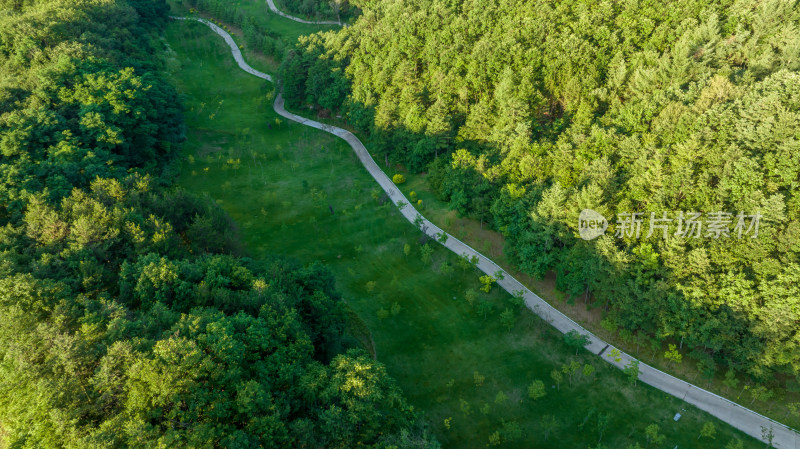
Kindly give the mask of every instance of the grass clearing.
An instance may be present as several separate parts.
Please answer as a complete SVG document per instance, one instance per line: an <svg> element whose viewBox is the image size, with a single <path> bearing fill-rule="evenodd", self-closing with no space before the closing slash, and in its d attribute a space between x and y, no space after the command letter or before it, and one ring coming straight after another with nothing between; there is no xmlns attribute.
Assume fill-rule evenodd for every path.
<svg viewBox="0 0 800 449"><path fill-rule="evenodd" d="M683 402L642 384L632 388L623 374L586 351L576 356L554 329L527 310L517 311L509 331L498 316L508 306L508 296L495 287L490 294L480 293L478 303L472 307L465 299L467 290L481 287L476 271L459 269L456 257L436 244L431 264L421 262L419 241L421 234L388 203L382 205L371 196L376 185L346 143L320 131L282 121L271 109L272 85L238 70L223 42L205 26L197 23L173 22L166 31L167 41L174 54L169 66L186 105L187 141L183 146L184 164L178 183L191 191L205 193L222 205L240 227L244 242L253 258L269 253L292 257L304 262L323 261L330 267L347 302L370 332L376 353L417 409L424 411L434 433L446 448L484 448L498 431L504 447L532 447L573 448L596 447L599 439L608 448L624 448L635 441L645 445L644 428L655 423L666 437L663 447L722 447L734 436L742 439L745 447L761 447L756 441ZM555 385L549 373L572 361L594 367L595 373ZM527 387L535 378L545 382L547 395L535 402L527 397ZM712 420L717 428L717 440L697 441L702 424ZM449 275L432 270L445 261L455 268ZM684 416L679 422L671 421L677 411ZM477 305L488 304L485 317ZM407 256L403 249L407 243L412 251ZM599 416L609 416L606 426Z"/></svg>

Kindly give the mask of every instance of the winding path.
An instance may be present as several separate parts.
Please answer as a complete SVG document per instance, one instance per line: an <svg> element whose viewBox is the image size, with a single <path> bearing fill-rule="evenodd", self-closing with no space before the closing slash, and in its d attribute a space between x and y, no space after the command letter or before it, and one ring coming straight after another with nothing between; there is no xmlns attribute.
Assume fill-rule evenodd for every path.
<svg viewBox="0 0 800 449"><path fill-rule="evenodd" d="M283 17L300 23L316 25L342 25L341 21L309 21L298 18L287 14L279 10L275 5L273 0L266 0L268 6L271 11Z"/></svg>
<svg viewBox="0 0 800 449"><path fill-rule="evenodd" d="M762 429L774 429L773 447L781 449L800 449L800 434L788 427L708 391L681 380L641 362L639 380L687 402L757 439L762 440ZM589 341L585 348L601 357L605 361L621 369L636 359L606 343L550 305L523 285L490 259L449 234L444 246L458 255L477 256L477 268L491 276L501 271L504 277L496 283L509 293L522 291L528 308L563 333L574 331L586 336ZM431 237L436 238L444 231L420 215L373 159L361 141L349 131L307 119L287 111L281 94L277 94L273 108L280 115L292 121L336 135L349 143L363 165L409 222L419 222L421 230ZM199 18L171 17L177 20L196 20L208 26L223 38L230 47L235 60L241 69L262 79L273 81L271 76L253 69L243 60L241 52L232 37L224 30L207 20ZM664 410L664 414L672 414L678 410Z"/></svg>

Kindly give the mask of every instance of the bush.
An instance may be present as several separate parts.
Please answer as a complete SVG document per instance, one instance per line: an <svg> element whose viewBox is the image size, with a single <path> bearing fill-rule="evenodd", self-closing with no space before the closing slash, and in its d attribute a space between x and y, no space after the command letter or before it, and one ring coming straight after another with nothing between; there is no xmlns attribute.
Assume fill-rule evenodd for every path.
<svg viewBox="0 0 800 449"><path fill-rule="evenodd" d="M392 181L396 184L402 184L406 182L404 175L400 174L395 174L392 179Z"/></svg>

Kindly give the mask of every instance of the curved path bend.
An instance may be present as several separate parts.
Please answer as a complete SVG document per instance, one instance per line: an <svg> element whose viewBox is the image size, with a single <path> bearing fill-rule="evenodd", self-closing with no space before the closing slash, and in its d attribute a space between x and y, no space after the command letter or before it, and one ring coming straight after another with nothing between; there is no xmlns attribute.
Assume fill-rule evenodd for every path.
<svg viewBox="0 0 800 449"><path fill-rule="evenodd" d="M687 402L757 439L763 441L762 430L772 428L774 433L773 446L780 449L800 449L800 434L782 423L777 422L726 399L640 362L640 380L658 389ZM586 336L589 341L585 348L601 357L605 361L621 369L636 359L603 341L540 298L494 262L449 233L444 246L458 255L477 256L477 266L483 273L493 276L500 271L504 277L496 283L509 293L523 292L526 306L562 333L574 331ZM274 109L280 115L292 121L330 133L347 141L367 170L409 222L419 222L421 230L429 236L435 238L445 232L419 214L389 178L376 163L360 140L352 133L344 129L310 120L287 111L284 106L284 100L279 93L274 101ZM230 47L236 61L241 69L262 79L273 81L271 76L253 69L243 60L240 50L231 36L222 29L207 20L198 18L171 17L178 20L195 20L205 24L222 37ZM619 350L619 355L611 356L613 349ZM672 414L676 410L664 410L664 413Z"/></svg>
<svg viewBox="0 0 800 449"><path fill-rule="evenodd" d="M279 10L274 3L274 0L266 0L268 6L271 11L283 17L300 23L316 25L337 25L341 26L343 24L339 21L309 21L298 18L287 14Z"/></svg>

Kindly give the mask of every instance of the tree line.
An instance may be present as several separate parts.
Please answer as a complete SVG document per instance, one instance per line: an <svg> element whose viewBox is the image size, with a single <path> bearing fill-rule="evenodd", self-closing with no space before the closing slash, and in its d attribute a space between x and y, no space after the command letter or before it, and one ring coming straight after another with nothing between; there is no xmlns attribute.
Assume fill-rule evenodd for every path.
<svg viewBox="0 0 800 449"><path fill-rule="evenodd" d="M284 12L303 18L307 18L317 20L339 20L343 22L347 22L352 18L357 16L360 11L347 0L275 0L276 6Z"/></svg>
<svg viewBox="0 0 800 449"><path fill-rule="evenodd" d="M301 38L282 64L283 92L290 106L309 104L343 113L347 123L369 136L371 149L414 172L426 172L433 191L454 210L488 223L506 237L505 253L520 270L538 277L554 271L558 288L572 298L603 309L606 323L656 347L672 342L695 360L704 377L731 370L764 385L772 382L800 392L800 289L800 72L800 10L796 3L774 0L758 3L724 0L684 0L669 3L600 1L423 0L416 2L384 2L365 0L351 2L363 12L351 27ZM679 211L702 213L704 220L721 211L729 238L713 238L706 226L699 237L677 231ZM589 208L608 218L611 229L603 236L587 242L579 236L579 213ZM646 221L640 236L626 232L625 214L671 218L672 228L649 234ZM733 236L739 213L760 217L759 234L739 238Z"/></svg>
<svg viewBox="0 0 800 449"><path fill-rule="evenodd" d="M0 23L0 447L28 448L273 447L389 448L438 447L383 366L367 355L345 332L345 308L330 271L319 263L306 266L279 258L256 260L246 257L225 213L210 201L174 187L171 182L179 164L178 149L184 135L179 95L161 74L161 31L166 23L167 5L162 0L89 0L75 3L61 0L1 0Z"/></svg>

